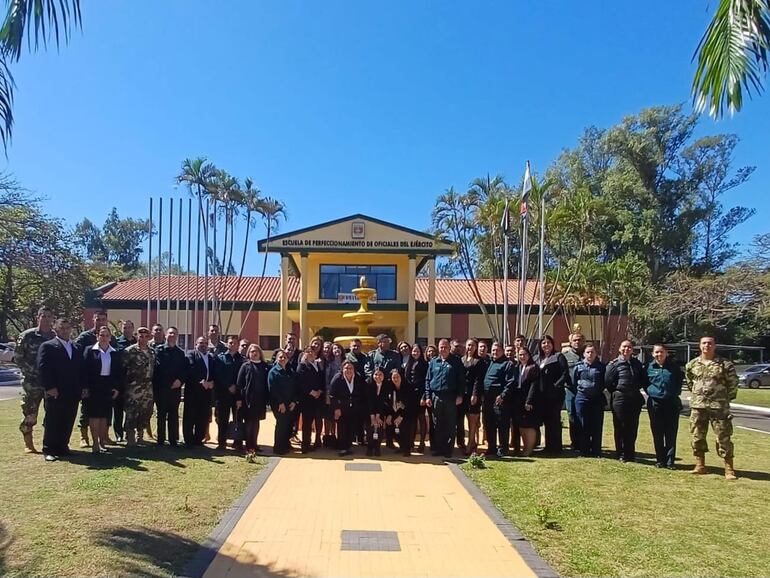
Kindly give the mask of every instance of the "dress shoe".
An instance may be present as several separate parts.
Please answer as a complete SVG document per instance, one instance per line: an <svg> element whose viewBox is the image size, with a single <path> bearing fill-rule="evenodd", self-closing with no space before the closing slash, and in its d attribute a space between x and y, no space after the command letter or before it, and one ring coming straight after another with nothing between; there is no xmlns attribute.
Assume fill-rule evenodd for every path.
<svg viewBox="0 0 770 578"><path fill-rule="evenodd" d="M46 462L54 462L58 460L58 457L54 455L48 454L46 454L44 458Z"/></svg>

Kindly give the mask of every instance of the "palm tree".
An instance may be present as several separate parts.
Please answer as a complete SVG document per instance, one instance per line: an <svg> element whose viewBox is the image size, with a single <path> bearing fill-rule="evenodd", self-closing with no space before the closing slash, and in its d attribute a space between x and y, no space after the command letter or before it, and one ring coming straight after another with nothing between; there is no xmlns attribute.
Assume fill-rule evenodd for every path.
<svg viewBox="0 0 770 578"><path fill-rule="evenodd" d="M716 11L696 50L697 66L692 86L692 93L696 108L700 111L707 110L713 118L722 118L726 107L731 113L742 109L744 88L750 97L752 89L759 94L764 86L762 77L769 70L767 53L770 46L770 0L720 0Z"/></svg>
<svg viewBox="0 0 770 578"><path fill-rule="evenodd" d="M259 281L255 295L259 295L266 271L268 254L267 248L272 235L278 228L280 219L286 220L287 214L285 207L281 202L271 197L266 197L261 199L254 205L253 210L258 213L261 217L266 230L266 239L263 263ZM252 301L246 315L243 320L240 332L243 332L249 317L254 307L254 301Z"/></svg>
<svg viewBox="0 0 770 578"><path fill-rule="evenodd" d="M224 218L224 238L221 263L223 268L223 274L218 278L214 288L215 308L215 323L221 326L221 303L216 296L223 293L232 269L232 260L234 229L235 218L242 203L242 195L239 180L231 175L226 171L221 169L216 171L214 176L209 183L208 192L214 203L213 217L214 225L213 251L215 256L217 243L216 224L218 219L217 208Z"/></svg>
<svg viewBox="0 0 770 578"><path fill-rule="evenodd" d="M18 61L21 57L24 38L26 35L28 50L37 52L41 43L45 49L52 35L57 48L61 40L68 41L72 30L81 28L80 0L8 0L7 12L0 33L0 135L4 148L7 148L12 135L13 121L12 109L15 83L7 63Z"/></svg>
<svg viewBox="0 0 770 578"><path fill-rule="evenodd" d="M235 293L232 301L227 323L225 327L225 332L228 333L235 307L235 302L238 297L241 283L244 271L250 231L252 227L252 215L258 205L262 201L259 188L255 187L253 180L248 177L244 180L244 186L240 193L242 205L245 211L246 232L243 247L241 262L236 283Z"/></svg>
<svg viewBox="0 0 770 578"><path fill-rule="evenodd" d="M176 178L177 183L182 183L186 184L191 195L197 198L199 217L203 229L205 262L204 279L204 319L207 319L208 304L208 274L210 257L209 240L209 220L204 207L204 197L207 197L210 184L217 170L215 166L204 157L198 157L194 159L185 159L182 163L182 170ZM196 278L196 301L198 282Z"/></svg>

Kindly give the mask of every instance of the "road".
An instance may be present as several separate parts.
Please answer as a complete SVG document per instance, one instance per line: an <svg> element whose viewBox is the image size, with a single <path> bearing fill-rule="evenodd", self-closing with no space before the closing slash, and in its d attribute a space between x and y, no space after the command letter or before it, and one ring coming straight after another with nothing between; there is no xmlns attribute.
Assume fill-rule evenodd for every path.
<svg viewBox="0 0 770 578"><path fill-rule="evenodd" d="M733 423L734 427L770 434L770 414L761 414L738 408L732 408L731 412L733 415ZM684 406L683 415L689 415L689 399L684 396L682 400Z"/></svg>
<svg viewBox="0 0 770 578"><path fill-rule="evenodd" d="M20 395L23 389L19 386L0 386L0 401L16 399L20 399Z"/></svg>

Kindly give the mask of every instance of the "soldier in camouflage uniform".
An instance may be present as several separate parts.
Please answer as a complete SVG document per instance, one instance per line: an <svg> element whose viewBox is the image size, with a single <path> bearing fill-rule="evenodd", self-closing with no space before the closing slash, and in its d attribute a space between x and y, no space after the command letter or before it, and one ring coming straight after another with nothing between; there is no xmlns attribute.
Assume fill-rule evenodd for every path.
<svg viewBox="0 0 770 578"><path fill-rule="evenodd" d="M153 411L153 389L152 380L155 363L155 351L149 346L150 336L150 330L145 327L140 327L137 332L138 342L125 349L124 354L125 376L124 400L125 410L125 429L127 445L132 446L138 441L143 441L143 431L149 427Z"/></svg>
<svg viewBox="0 0 770 578"><path fill-rule="evenodd" d="M714 338L707 336L700 339L701 356L692 360L686 365L685 374L687 388L692 392L690 403L691 410L690 429L692 436L692 447L696 462L692 474L706 474L705 454L708 450L706 439L709 423L713 429L717 439L717 454L724 459L726 480L737 480L733 465L734 446L731 437L733 431L730 401L736 398L738 381L734 366L731 362L716 355Z"/></svg>
<svg viewBox="0 0 770 578"><path fill-rule="evenodd" d="M48 307L41 307L37 313L38 326L21 332L19 336L14 358L15 362L21 371L23 376L22 384L23 390L21 405L23 419L19 428L23 435L25 446L25 453L37 453L33 443L32 429L36 424L40 406L44 396L44 391L39 381L37 365L37 355L40 345L44 342L54 338L55 334L52 328L53 324L53 313Z"/></svg>

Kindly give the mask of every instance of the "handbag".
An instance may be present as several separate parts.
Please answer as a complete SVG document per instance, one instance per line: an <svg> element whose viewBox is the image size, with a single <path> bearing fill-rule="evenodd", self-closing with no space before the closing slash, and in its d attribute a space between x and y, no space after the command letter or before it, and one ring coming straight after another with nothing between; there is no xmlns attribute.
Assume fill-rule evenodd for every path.
<svg viewBox="0 0 770 578"><path fill-rule="evenodd" d="M235 442L239 442L243 441L245 433L244 430L244 425L240 419L239 421L239 413L240 409L237 407L234 417L236 418L228 423L227 432L227 439L231 439Z"/></svg>

